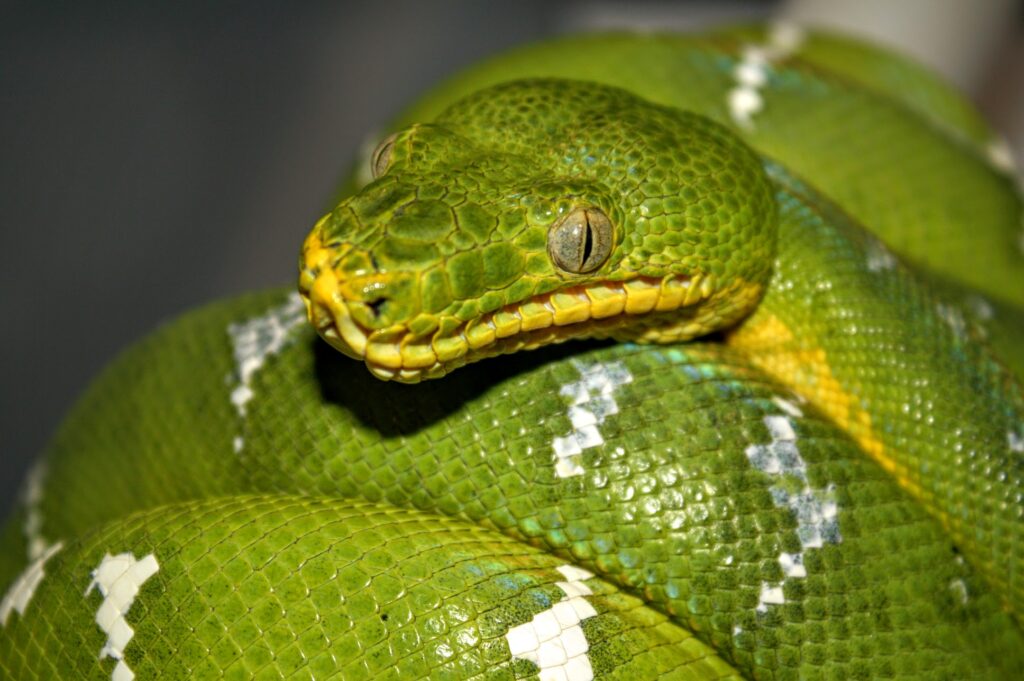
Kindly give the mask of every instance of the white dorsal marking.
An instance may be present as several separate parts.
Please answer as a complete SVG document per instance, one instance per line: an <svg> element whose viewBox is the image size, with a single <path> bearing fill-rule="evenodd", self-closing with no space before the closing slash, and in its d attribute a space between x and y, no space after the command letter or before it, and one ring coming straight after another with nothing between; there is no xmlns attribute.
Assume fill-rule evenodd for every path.
<svg viewBox="0 0 1024 681"><path fill-rule="evenodd" d="M132 681L134 673L124 661L124 650L134 635L134 631L127 621L126 616L141 586L159 570L159 565L154 554L150 553L137 561L133 553L122 553L115 556L107 554L92 573L92 580L86 591L86 596L97 588L104 598L95 617L96 623L109 638L100 651L100 658L109 657L117 661L112 674L112 681Z"/></svg>
<svg viewBox="0 0 1024 681"><path fill-rule="evenodd" d="M736 84L727 94L727 104L731 118L738 126L747 130L752 130L754 116L764 109L765 104L762 90L768 82L768 73L773 64L785 59L799 49L804 39L804 32L800 27L790 23L780 22L770 26L766 42L761 45L748 45L743 48L741 61L736 64L732 74Z"/></svg>
<svg viewBox="0 0 1024 681"><path fill-rule="evenodd" d="M538 676L541 681L591 681L594 677L593 669L588 655L589 646L581 626L583 620L597 615L597 610L584 598L593 593L585 583L586 579L593 577L592 573L571 565L563 565L556 569L569 581L560 581L555 584L565 593L564 597L550 608L535 615L530 622L512 628L505 634L512 658L532 661L539 669Z"/></svg>
<svg viewBox="0 0 1024 681"><path fill-rule="evenodd" d="M552 445L556 459L556 475L561 478L582 475L584 471L579 456L583 450L603 444L604 440L598 428L609 415L618 413L618 405L613 396L617 387L632 382L633 377L621 362L612 362L605 364L597 364L587 367L576 365L581 376L579 380L562 386L560 394L571 398L568 414L573 430L566 436L553 438Z"/></svg>
<svg viewBox="0 0 1024 681"><path fill-rule="evenodd" d="M43 551L21 574L10 587L0 603L0 625L6 626L11 611L14 610L23 616L35 592L45 575L45 563L64 547L62 541L46 547Z"/></svg>
<svg viewBox="0 0 1024 681"><path fill-rule="evenodd" d="M785 507L792 511L797 521L797 533L802 549L820 548L826 543L840 543L842 539L838 524L838 506L833 499L834 485L829 485L824 491L811 488L808 480L806 463L802 458L796 443L798 439L791 420L803 414L798 407L777 396L773 402L788 415L767 415L762 419L772 439L768 445L751 445L746 448L745 454L753 466L767 475L795 478L804 485L795 493L790 486L772 485L769 491L776 506ZM781 552L777 558L784 576L781 582L762 582L757 611L766 612L768 605L785 604L783 585L787 578L804 578L808 575L804 563L804 553Z"/></svg>

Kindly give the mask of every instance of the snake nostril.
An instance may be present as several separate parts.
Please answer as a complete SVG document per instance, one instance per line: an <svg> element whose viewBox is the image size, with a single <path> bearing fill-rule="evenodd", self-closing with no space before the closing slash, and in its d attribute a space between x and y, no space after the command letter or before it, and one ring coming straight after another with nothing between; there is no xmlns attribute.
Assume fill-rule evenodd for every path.
<svg viewBox="0 0 1024 681"><path fill-rule="evenodd" d="M387 298L383 297L379 297L371 300L365 301L365 305L369 307L375 317L379 316L382 306L387 302Z"/></svg>

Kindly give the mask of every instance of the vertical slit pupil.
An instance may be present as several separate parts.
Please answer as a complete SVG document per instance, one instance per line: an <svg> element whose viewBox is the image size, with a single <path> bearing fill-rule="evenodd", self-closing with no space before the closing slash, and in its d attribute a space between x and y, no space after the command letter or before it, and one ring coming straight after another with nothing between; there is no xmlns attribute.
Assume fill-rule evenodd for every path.
<svg viewBox="0 0 1024 681"><path fill-rule="evenodd" d="M582 268L588 261L593 249L593 240L592 227L589 219L589 215L585 214L586 225L585 226L585 232L582 256L580 263Z"/></svg>

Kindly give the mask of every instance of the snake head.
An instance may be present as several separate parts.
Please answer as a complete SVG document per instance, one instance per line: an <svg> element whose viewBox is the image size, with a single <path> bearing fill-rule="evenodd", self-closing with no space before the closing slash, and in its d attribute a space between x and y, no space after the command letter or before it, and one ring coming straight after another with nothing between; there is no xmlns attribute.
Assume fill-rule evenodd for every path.
<svg viewBox="0 0 1024 681"><path fill-rule="evenodd" d="M727 130L701 117L649 103L623 90L575 81L533 80L508 83L483 90L453 105L433 123L414 125L383 140L370 161L375 179L323 217L306 239L300 260L300 287L311 321L326 340L349 356L362 360L380 378L411 382L437 377L477 359L581 337L612 337L643 342L672 342L697 337L736 322L757 303L769 275L775 247L774 196L759 159Z"/></svg>

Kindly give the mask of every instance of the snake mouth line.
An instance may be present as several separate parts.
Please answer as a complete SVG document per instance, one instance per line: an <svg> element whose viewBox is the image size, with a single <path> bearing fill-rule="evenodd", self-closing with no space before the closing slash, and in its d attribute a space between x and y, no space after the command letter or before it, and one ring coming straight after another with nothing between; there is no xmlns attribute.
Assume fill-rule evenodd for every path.
<svg viewBox="0 0 1024 681"><path fill-rule="evenodd" d="M417 336L404 324L378 329L366 328L354 318L347 302L327 292L338 289L331 286L315 286L303 291L309 317L322 337L349 357L364 361L369 370L378 378L408 383L439 377L470 362L492 356L530 349L579 337L627 337L637 340L663 340L667 331L670 340L684 340L704 333L707 329L698 315L679 315L678 310L695 306L713 295L715 287L710 276L671 275L663 278L640 276L627 281L590 283L532 297L522 302L508 305L465 322L441 318L434 332ZM658 313L674 313L670 330L664 327L667 315ZM646 318L650 323L637 323Z"/></svg>

